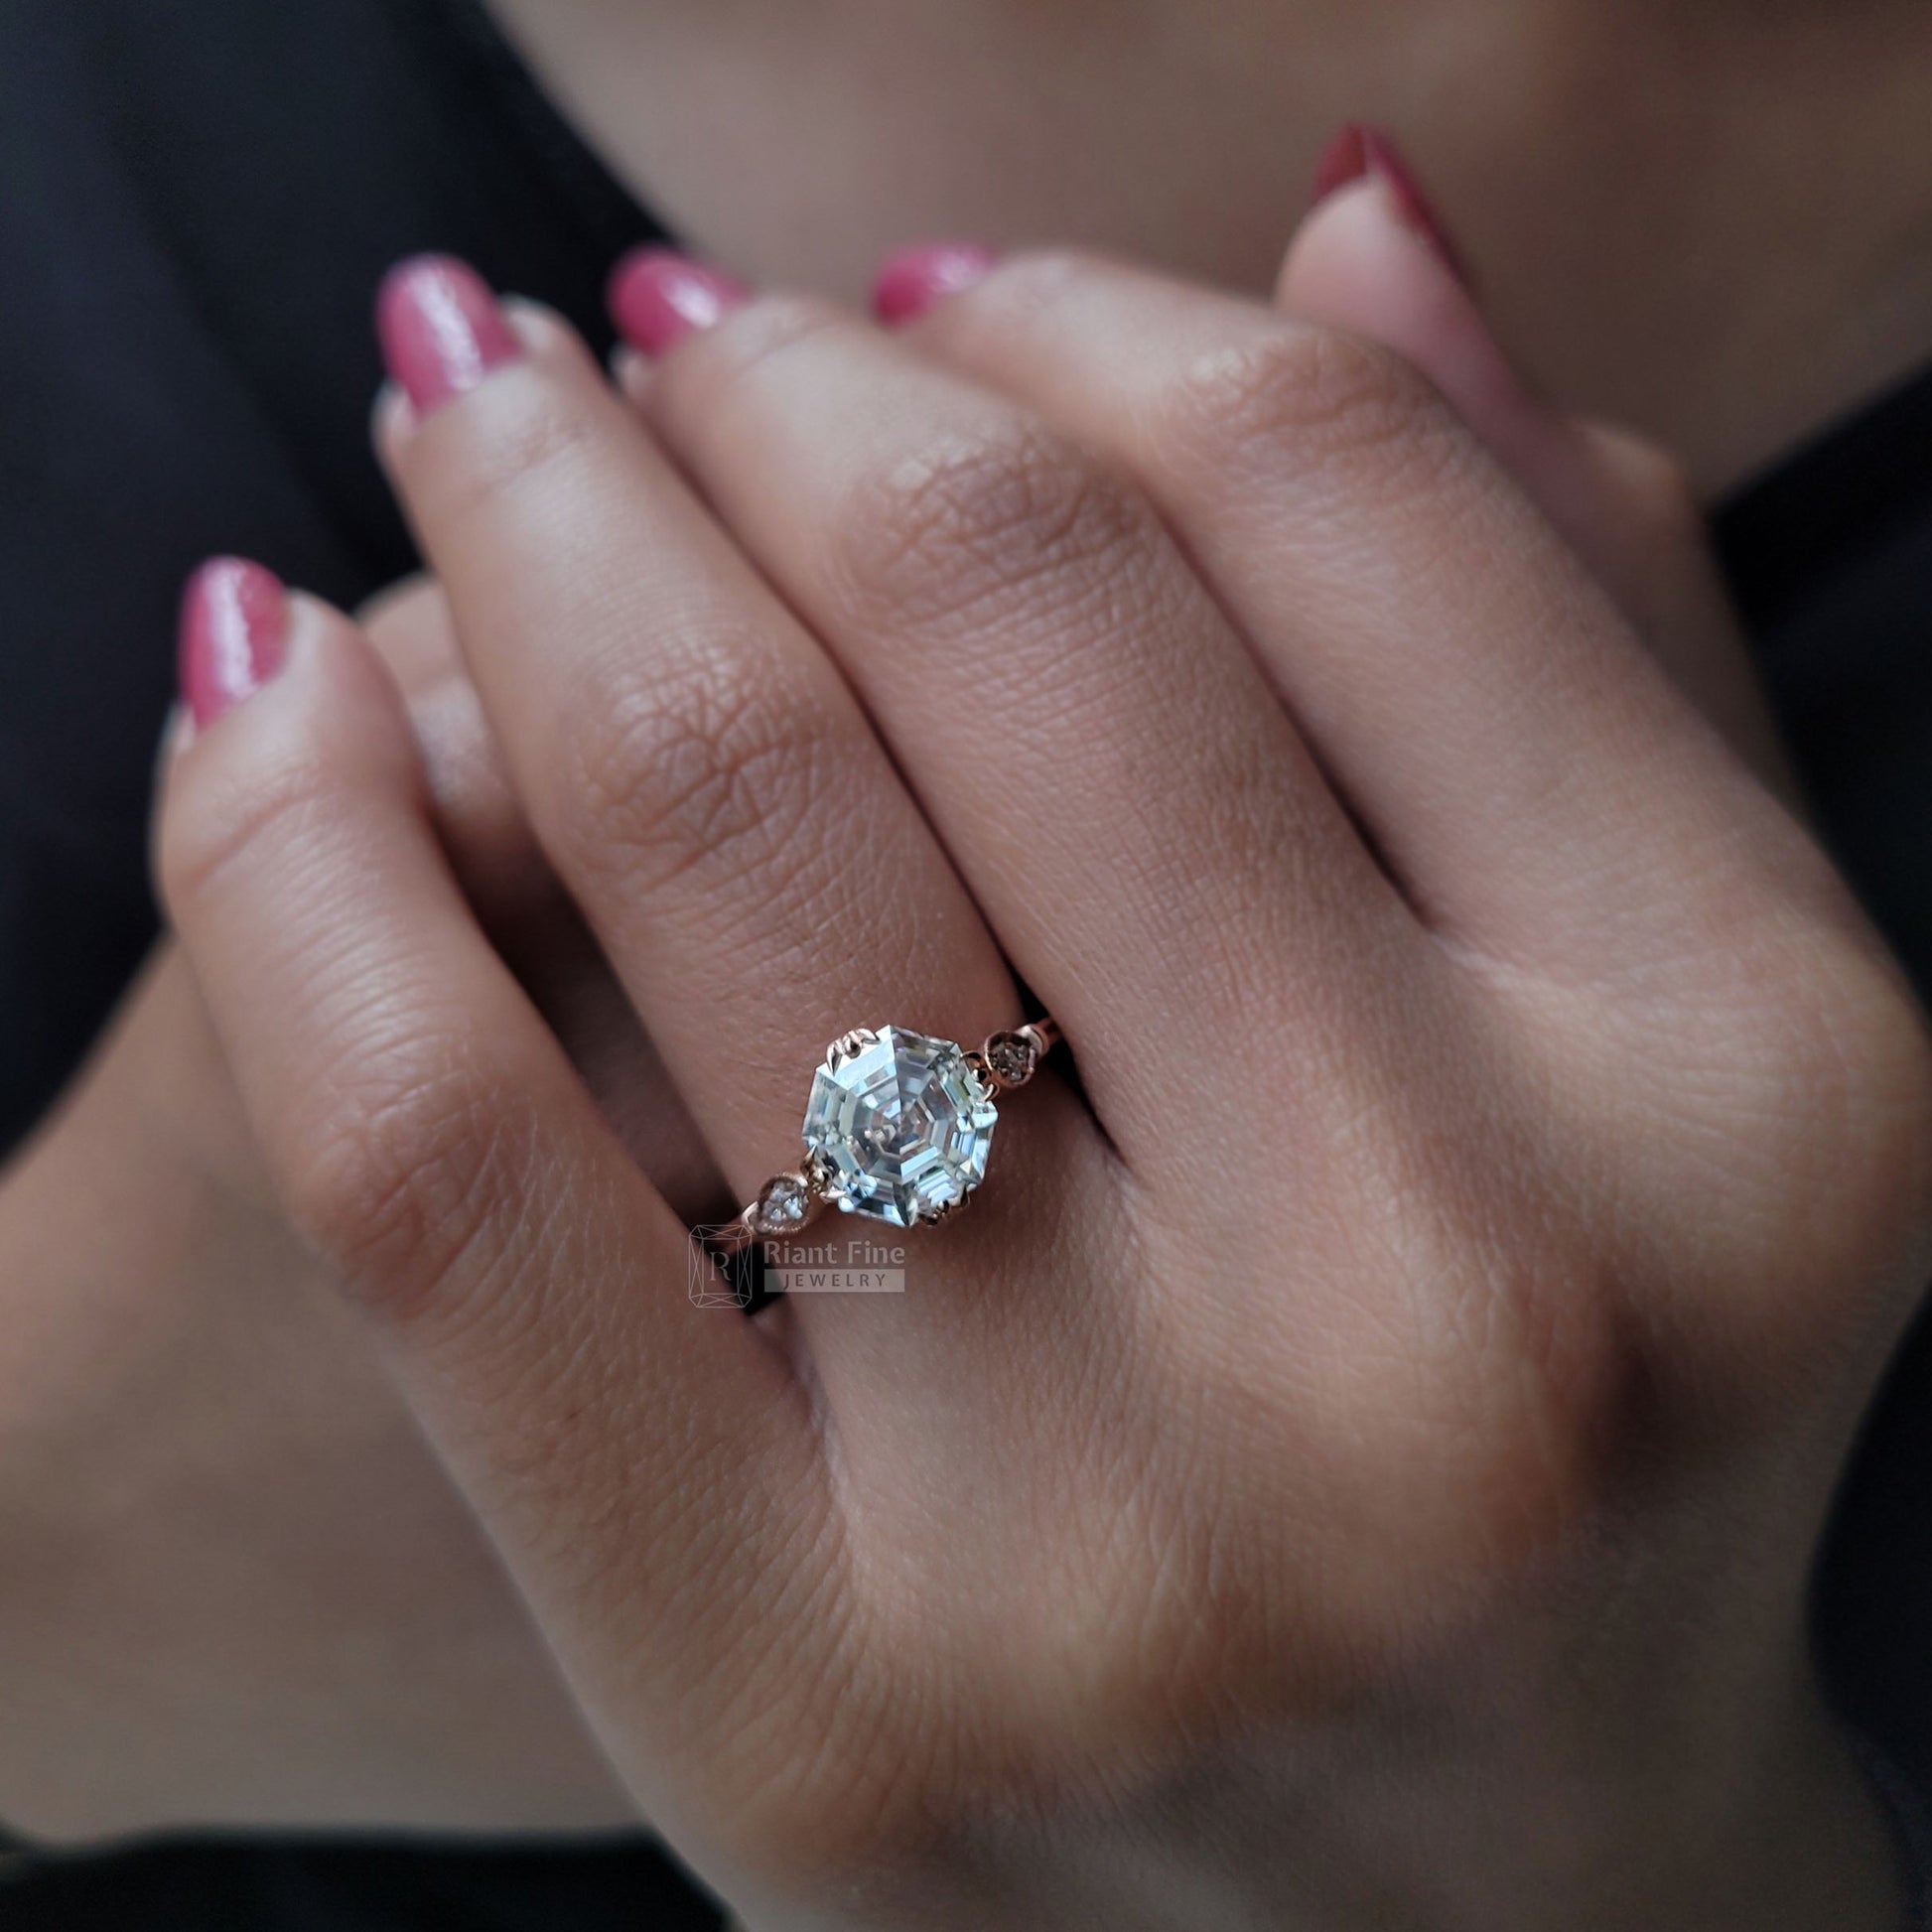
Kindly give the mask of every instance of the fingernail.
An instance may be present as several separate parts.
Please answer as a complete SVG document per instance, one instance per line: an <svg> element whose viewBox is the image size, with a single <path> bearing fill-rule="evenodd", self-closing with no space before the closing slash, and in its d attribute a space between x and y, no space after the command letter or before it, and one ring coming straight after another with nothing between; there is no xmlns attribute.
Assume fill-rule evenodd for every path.
<svg viewBox="0 0 1932 1932"><path fill-rule="evenodd" d="M625 340L647 356L659 356L688 337L715 326L725 315L749 302L751 290L726 273L664 248L641 248L622 258L612 273L607 293L611 317Z"/></svg>
<svg viewBox="0 0 1932 1932"><path fill-rule="evenodd" d="M486 282L466 264L451 257L421 256L399 263L384 279L377 302L377 328L386 367L419 413L426 414L478 386L492 369L519 358L522 351Z"/></svg>
<svg viewBox="0 0 1932 1932"><path fill-rule="evenodd" d="M1360 123L1344 127L1324 152L1317 170L1313 199L1317 205L1339 190L1369 177L1377 178L1387 187L1398 213L1409 227L1434 250L1455 276L1466 285L1471 280L1460 252L1419 180L1391 136Z"/></svg>
<svg viewBox="0 0 1932 1932"><path fill-rule="evenodd" d="M180 621L179 674L182 693L198 729L207 727L258 690L281 667L288 623L287 594L278 578L264 567L240 558L222 557L207 561L190 579L184 593Z"/></svg>
<svg viewBox="0 0 1932 1932"><path fill-rule="evenodd" d="M880 321L892 327L908 323L927 313L946 297L962 292L982 280L997 263L996 253L980 245L962 242L939 242L908 248L889 258L876 277L873 294L874 312Z"/></svg>

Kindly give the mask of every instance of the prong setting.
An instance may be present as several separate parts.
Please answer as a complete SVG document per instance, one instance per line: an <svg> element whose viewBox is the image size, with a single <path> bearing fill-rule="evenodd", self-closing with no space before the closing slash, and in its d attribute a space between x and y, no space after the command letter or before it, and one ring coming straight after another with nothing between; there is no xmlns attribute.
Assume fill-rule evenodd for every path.
<svg viewBox="0 0 1932 1932"><path fill-rule="evenodd" d="M870 1029L856 1029L850 1031L831 1043L827 1050L827 1060L830 1065L837 1066L857 1057L879 1039L878 1032Z"/></svg>

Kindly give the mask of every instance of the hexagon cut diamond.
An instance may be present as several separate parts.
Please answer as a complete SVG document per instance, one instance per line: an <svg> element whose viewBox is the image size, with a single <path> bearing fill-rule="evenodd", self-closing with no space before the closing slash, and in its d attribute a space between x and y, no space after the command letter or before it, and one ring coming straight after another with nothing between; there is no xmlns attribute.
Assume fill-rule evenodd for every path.
<svg viewBox="0 0 1932 1932"><path fill-rule="evenodd" d="M984 1178L997 1110L991 1090L956 1043L890 1027L841 1039L815 1074L802 1130L807 1154L818 1159L837 1206L904 1227L929 1218L962 1201Z"/></svg>

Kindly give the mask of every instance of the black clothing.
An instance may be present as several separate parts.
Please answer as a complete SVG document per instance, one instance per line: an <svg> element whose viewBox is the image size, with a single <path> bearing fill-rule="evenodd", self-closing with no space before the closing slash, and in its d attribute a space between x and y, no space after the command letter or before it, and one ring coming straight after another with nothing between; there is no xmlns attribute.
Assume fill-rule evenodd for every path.
<svg viewBox="0 0 1932 1932"><path fill-rule="evenodd" d="M34 1865L11 1885L0 1870L0 1922L11 1932L718 1932L723 1917L706 1895L685 1881L666 1857L645 1841L610 1840L566 1850L449 1848L437 1850L395 1845L297 1846L202 1844L149 1848L105 1858Z"/></svg>
<svg viewBox="0 0 1932 1932"><path fill-rule="evenodd" d="M469 0L330 0L306 7L247 0L5 0L0 9L0 1138L3 1149L47 1107L152 937L142 836L159 723L172 696L171 635L180 581L205 551L256 555L292 583L349 605L413 568L412 551L369 453L368 412L382 375L370 322L374 286L388 261L432 247L465 255L499 286L541 295L606 345L601 279L619 252L658 231L569 133Z"/></svg>
<svg viewBox="0 0 1932 1932"><path fill-rule="evenodd" d="M365 415L380 378L368 304L389 261L427 247L470 257L494 284L548 300L604 346L601 280L617 254L656 229L552 112L472 1L5 0L0 17L0 1151L32 1125L69 1076L155 931L143 858L152 755L173 687L174 599L186 573L210 551L255 555L293 582L351 606L413 565L402 527L368 452ZM1932 381L1929 377L1795 458L1723 513L1719 535L1791 740L1837 853L1919 979L1932 985ZM661 1857L641 1841L545 1851L293 1845L163 1847L0 1880L0 1921L12 1932L294 1932L685 1928L714 1921ZM1932 1790L1932 1327L1923 1327L1902 1355L1851 1477L1822 1574L1821 1629L1831 1681L1922 1789Z"/></svg>

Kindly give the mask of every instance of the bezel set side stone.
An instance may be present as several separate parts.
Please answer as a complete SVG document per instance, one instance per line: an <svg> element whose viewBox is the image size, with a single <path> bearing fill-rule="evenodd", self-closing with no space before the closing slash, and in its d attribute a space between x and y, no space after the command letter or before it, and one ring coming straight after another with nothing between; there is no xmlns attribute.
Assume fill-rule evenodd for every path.
<svg viewBox="0 0 1932 1932"><path fill-rule="evenodd" d="M1002 1091L1010 1091L1026 1085L1034 1076L1046 1049L1033 1030L1019 1029L990 1035L980 1049L967 1057L977 1064L987 1078Z"/></svg>
<svg viewBox="0 0 1932 1932"><path fill-rule="evenodd" d="M745 1216L751 1232L759 1238L774 1239L802 1232L825 1206L808 1173L802 1169L771 1177L762 1186L756 1201Z"/></svg>

